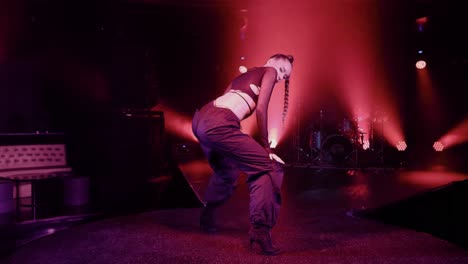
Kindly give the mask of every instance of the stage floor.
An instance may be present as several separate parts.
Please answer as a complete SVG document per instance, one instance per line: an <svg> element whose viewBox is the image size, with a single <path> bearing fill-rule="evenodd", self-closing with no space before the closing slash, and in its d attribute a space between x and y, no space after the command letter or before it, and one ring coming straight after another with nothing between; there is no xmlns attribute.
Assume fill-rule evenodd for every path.
<svg viewBox="0 0 468 264"><path fill-rule="evenodd" d="M10 255L0 259L0 263L187 263L390 263L468 263L468 250L464 247L428 233L359 216L358 212L374 209L444 187L449 184L467 180L468 175L442 171L412 171L377 168L370 168L365 170L297 167L287 167L285 171L285 179L283 187L283 207L276 227L272 233L275 244L282 249L282 255L271 257L263 256L249 250L247 232L249 228L248 217L248 192L246 183L242 177L232 198L218 212L219 233L209 235L199 232L198 221L200 208L170 208L93 218L55 232L50 225L47 229L51 234L21 245ZM190 183L196 193L202 189L197 187L202 181Z"/></svg>

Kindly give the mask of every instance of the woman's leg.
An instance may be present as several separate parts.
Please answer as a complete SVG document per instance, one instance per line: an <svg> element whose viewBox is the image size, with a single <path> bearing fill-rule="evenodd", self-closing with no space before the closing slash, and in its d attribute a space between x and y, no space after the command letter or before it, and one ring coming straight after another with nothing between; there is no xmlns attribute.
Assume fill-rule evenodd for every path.
<svg viewBox="0 0 468 264"><path fill-rule="evenodd" d="M217 203L226 201L232 194L234 187L234 185L240 175L240 171L238 167L224 155L215 151L210 150L202 146L203 148L209 163L214 172L210 179L206 193L205 198L207 203Z"/></svg>
<svg viewBox="0 0 468 264"><path fill-rule="evenodd" d="M277 255L281 251L273 245L271 238L270 231L276 223L278 217L281 204L281 194L280 194L283 176L283 169L278 163L269 159L267 151L249 136L241 133L233 132L229 138L221 141L223 150L231 149L224 154L229 156L238 167L248 175L248 179L250 195L250 220L252 227L249 233L251 247L256 242L261 248L262 254L269 255Z"/></svg>
<svg viewBox="0 0 468 264"><path fill-rule="evenodd" d="M239 175L237 168L246 173L248 177L249 188L250 192L250 221L254 224L266 226L272 228L275 224L278 216L281 203L281 197L280 193L283 177L283 169L278 163L269 159L267 151L255 141L252 137L230 127L220 127L213 130L207 138L211 140L204 141L203 145L215 154L207 155L214 170L223 171L223 173L215 173L216 177L213 178L213 186L219 184L218 191L210 194L213 198L219 198L231 194L232 189L223 189L222 186L227 186L226 183L232 184ZM218 168L218 164L223 164L223 166ZM224 161L229 160L228 166ZM231 175L235 171L236 176Z"/></svg>
<svg viewBox="0 0 468 264"><path fill-rule="evenodd" d="M215 174L210 183L212 189L206 199L216 199L229 197L232 192L232 185L239 174L237 168L247 173L250 193L250 220L254 228L250 231L251 241L262 241L262 249L265 254L276 254L278 250L272 246L269 231L276 223L281 203L280 191L283 178L283 171L281 166L276 162L269 159L268 152L250 136L241 132L239 121L229 110L217 109L209 107L202 110L205 119L196 114L194 118L193 130L203 147L213 169L221 172ZM233 177L228 168L232 168L237 176ZM227 166L226 160L230 161Z"/></svg>

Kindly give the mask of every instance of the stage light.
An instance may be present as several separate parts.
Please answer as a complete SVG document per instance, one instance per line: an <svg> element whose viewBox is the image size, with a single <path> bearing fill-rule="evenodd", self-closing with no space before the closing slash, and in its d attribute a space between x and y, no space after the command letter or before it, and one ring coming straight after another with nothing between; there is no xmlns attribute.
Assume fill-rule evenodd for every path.
<svg viewBox="0 0 468 264"><path fill-rule="evenodd" d="M242 66L239 67L239 71L240 73L244 73L247 72L247 67L242 65Z"/></svg>
<svg viewBox="0 0 468 264"><path fill-rule="evenodd" d="M400 151L405 151L407 147L407 145L405 141L398 141L398 143L396 145L397 150Z"/></svg>
<svg viewBox="0 0 468 264"><path fill-rule="evenodd" d="M278 142L274 139L273 138L270 142L270 148L275 149L278 144Z"/></svg>
<svg viewBox="0 0 468 264"><path fill-rule="evenodd" d="M427 23L428 21L428 17L426 16L422 17L421 17L417 19L416 18L416 23L420 25L423 25Z"/></svg>
<svg viewBox="0 0 468 264"><path fill-rule="evenodd" d="M369 140L365 139L364 141L363 139L363 142L362 146L363 150L366 150L370 148L370 144Z"/></svg>
<svg viewBox="0 0 468 264"><path fill-rule="evenodd" d="M417 61L415 65L417 69L423 69L425 68L427 64L426 61L422 60L418 60L420 61Z"/></svg>
<svg viewBox="0 0 468 264"><path fill-rule="evenodd" d="M440 141L436 141L435 143L434 141L433 147L435 151L440 152L444 150L444 146Z"/></svg>
<svg viewBox="0 0 468 264"><path fill-rule="evenodd" d="M424 17L423 17L416 19L416 23L418 27L418 31L420 32L424 32L424 29L428 21L428 17L426 16Z"/></svg>
<svg viewBox="0 0 468 264"><path fill-rule="evenodd" d="M269 133L269 142L270 148L276 148L276 147L278 144L278 129L276 128L270 128Z"/></svg>

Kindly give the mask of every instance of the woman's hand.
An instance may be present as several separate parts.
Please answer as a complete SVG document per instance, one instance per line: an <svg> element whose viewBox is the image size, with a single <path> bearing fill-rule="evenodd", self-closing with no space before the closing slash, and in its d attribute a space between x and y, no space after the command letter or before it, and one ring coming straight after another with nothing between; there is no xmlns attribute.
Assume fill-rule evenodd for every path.
<svg viewBox="0 0 468 264"><path fill-rule="evenodd" d="M269 157L271 160L276 160L274 161L278 162L282 164L286 164L285 163L280 157L273 153L271 153L270 152Z"/></svg>

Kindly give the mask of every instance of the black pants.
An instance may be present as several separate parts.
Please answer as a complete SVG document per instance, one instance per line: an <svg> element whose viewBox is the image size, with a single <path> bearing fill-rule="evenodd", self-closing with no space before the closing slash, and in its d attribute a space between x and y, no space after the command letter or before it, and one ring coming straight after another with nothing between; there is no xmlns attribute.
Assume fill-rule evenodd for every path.
<svg viewBox="0 0 468 264"><path fill-rule="evenodd" d="M279 212L281 201L280 191L283 178L283 169L279 164L268 157L268 153L254 138L240 131L240 121L234 113L228 109L215 107L211 101L194 115L192 126L193 132L198 139L214 173L210 180L206 194L206 202L223 202L231 196L234 184L242 171L247 174L250 194L250 220L253 225L261 225L271 227L275 225Z"/></svg>

